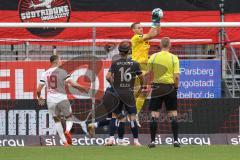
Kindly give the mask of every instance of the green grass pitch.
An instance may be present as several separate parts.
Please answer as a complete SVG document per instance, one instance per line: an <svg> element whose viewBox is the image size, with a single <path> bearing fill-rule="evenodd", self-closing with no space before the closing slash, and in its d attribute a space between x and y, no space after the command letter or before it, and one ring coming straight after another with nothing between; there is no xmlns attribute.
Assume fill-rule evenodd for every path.
<svg viewBox="0 0 240 160"><path fill-rule="evenodd" d="M122 147L115 146L113 147L94 146L72 147L34 147L12 148L8 147L0 148L0 160L240 160L240 146L228 146L224 145L214 146L193 146L183 146L180 148L174 148L171 146L161 146L156 148L150 149L145 146L143 147L132 147L134 146Z"/></svg>

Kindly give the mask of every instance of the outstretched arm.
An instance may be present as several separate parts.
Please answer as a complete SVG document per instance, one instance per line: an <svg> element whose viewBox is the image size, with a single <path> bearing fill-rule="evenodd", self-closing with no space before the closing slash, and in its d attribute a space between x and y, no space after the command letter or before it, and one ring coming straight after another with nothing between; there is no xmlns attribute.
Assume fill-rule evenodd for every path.
<svg viewBox="0 0 240 160"><path fill-rule="evenodd" d="M70 78L69 77L66 81L67 84L80 91L81 92L86 92L87 93L88 92L85 88L81 86L76 82L74 81Z"/></svg>
<svg viewBox="0 0 240 160"><path fill-rule="evenodd" d="M159 36L160 30L160 21L162 17L163 19L163 11L159 8L157 8L153 10L152 13L152 28L150 29L148 33L143 35L143 40L149 40L157 36L158 34Z"/></svg>
<svg viewBox="0 0 240 160"><path fill-rule="evenodd" d="M158 27L151 27L151 28L147 34L144 34L142 38L144 41L152 39L157 36L159 35L160 31L160 26L156 26Z"/></svg>

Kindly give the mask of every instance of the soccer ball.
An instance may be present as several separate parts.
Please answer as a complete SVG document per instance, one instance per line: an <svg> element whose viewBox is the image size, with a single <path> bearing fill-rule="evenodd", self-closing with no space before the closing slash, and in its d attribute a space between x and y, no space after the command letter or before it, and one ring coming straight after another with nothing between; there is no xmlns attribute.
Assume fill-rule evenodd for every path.
<svg viewBox="0 0 240 160"><path fill-rule="evenodd" d="M155 8L152 12L152 14L157 14L161 20L162 17L163 19L163 10L159 8Z"/></svg>

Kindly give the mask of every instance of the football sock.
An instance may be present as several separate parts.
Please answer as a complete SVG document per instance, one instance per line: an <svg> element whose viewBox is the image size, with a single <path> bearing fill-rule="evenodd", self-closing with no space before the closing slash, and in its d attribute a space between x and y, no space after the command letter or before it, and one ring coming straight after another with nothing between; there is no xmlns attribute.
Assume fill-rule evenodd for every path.
<svg viewBox="0 0 240 160"><path fill-rule="evenodd" d="M138 138L138 128L136 120L132 120L134 121L130 121L132 134L133 134L133 138Z"/></svg>
<svg viewBox="0 0 240 160"><path fill-rule="evenodd" d="M102 127L110 124L111 119L107 118L103 120L98 122L97 125L97 127Z"/></svg>
<svg viewBox="0 0 240 160"><path fill-rule="evenodd" d="M59 136L63 142L67 142L66 138L64 134L63 129L61 122L55 122L55 124L56 130Z"/></svg>
<svg viewBox="0 0 240 160"><path fill-rule="evenodd" d="M66 124L66 131L69 132L70 132L71 129L73 125L73 122L72 121L68 121L67 119Z"/></svg>
<svg viewBox="0 0 240 160"><path fill-rule="evenodd" d="M155 117L152 117L151 121L150 122L150 128L151 138L151 142L155 142L156 133L157 127L157 121Z"/></svg>
<svg viewBox="0 0 240 160"><path fill-rule="evenodd" d="M120 122L118 128L118 135L119 139L123 139L125 130L125 122Z"/></svg>
<svg viewBox="0 0 240 160"><path fill-rule="evenodd" d="M117 126L116 123L116 118L112 118L110 121L110 127L109 125L110 131L109 132L110 136L114 136Z"/></svg>
<svg viewBox="0 0 240 160"><path fill-rule="evenodd" d="M173 116L171 124L172 126L173 138L174 136L174 141L178 141L178 123L175 116L174 118Z"/></svg>

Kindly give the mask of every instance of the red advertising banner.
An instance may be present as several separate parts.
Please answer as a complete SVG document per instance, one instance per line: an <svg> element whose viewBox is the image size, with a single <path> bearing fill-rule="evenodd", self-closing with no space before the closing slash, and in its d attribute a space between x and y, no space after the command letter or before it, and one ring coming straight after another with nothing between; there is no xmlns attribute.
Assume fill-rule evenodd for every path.
<svg viewBox="0 0 240 160"><path fill-rule="evenodd" d="M50 67L49 62L45 61L23 61L19 62L0 62L0 99L36 99L36 93L37 83L38 83L42 73ZM107 87L107 83L104 77L107 72L111 62L109 61L97 61L93 62L89 60L83 61L73 61L64 62L62 66L70 75L71 73L72 78L80 84L85 86L88 88L93 88L93 82L95 82L95 88L97 92L96 97L102 96L103 91ZM68 88L69 98L85 98L83 97L79 97L70 93L74 93Z"/></svg>

